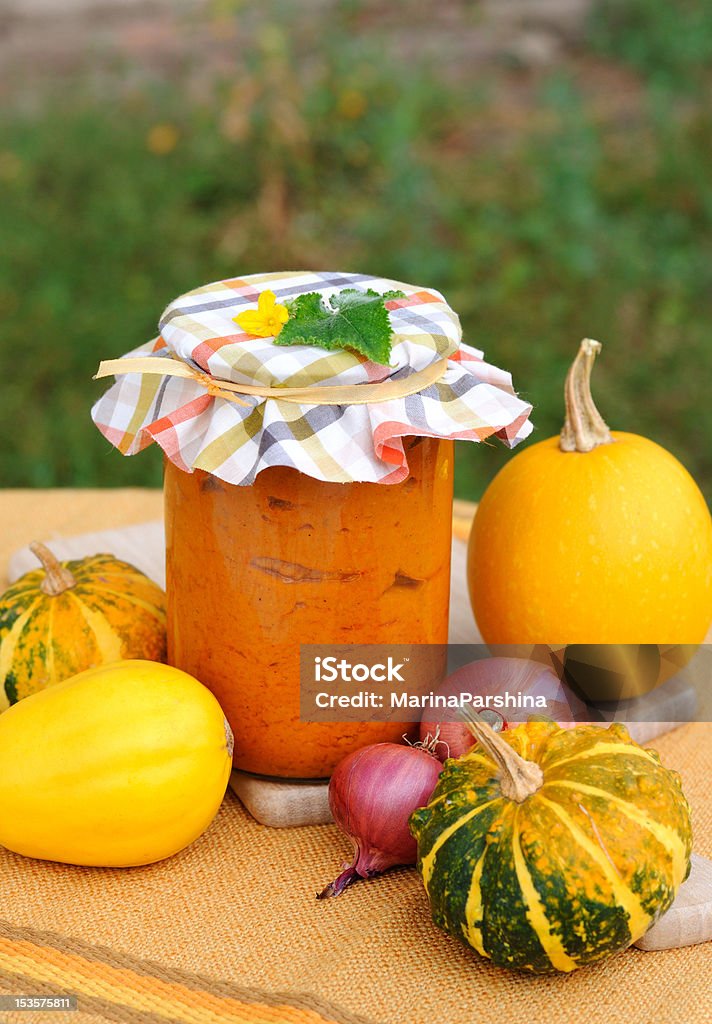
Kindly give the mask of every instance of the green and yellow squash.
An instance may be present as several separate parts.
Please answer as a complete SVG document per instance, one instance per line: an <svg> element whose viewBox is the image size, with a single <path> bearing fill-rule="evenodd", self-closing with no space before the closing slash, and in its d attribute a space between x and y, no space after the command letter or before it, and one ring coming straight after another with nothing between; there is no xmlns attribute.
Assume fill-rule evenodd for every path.
<svg viewBox="0 0 712 1024"><path fill-rule="evenodd" d="M165 617L165 595L159 587L136 568L108 554L100 554L79 560L60 563L44 545L35 543L30 546L43 568L26 573L0 597L0 712L19 700L87 669L122 659L164 660L166 648Z"/></svg>
<svg viewBox="0 0 712 1024"><path fill-rule="evenodd" d="M447 763L430 803L411 816L411 829L418 843L418 865L437 925L498 965L541 973L568 972L625 949L642 936L671 903L689 871L691 844L690 812L677 773L663 767L656 752L637 745L619 723L606 729L582 725L565 731L554 723L532 722L497 735L484 723L474 722L471 729L479 741L473 751Z"/></svg>

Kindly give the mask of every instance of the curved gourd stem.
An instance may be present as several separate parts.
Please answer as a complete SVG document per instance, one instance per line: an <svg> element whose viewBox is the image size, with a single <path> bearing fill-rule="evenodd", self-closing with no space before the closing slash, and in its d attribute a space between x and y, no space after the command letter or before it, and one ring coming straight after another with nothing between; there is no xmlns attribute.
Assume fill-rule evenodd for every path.
<svg viewBox="0 0 712 1024"><path fill-rule="evenodd" d="M40 588L44 594L54 597L76 586L76 580L73 574L65 567L59 561L45 545L39 542L33 542L28 546L41 563L46 575L40 586Z"/></svg>
<svg viewBox="0 0 712 1024"><path fill-rule="evenodd" d="M615 442L610 430L598 411L591 394L591 373L596 356L601 350L601 343L592 339L584 339L581 343L579 351L567 375L565 386L566 417L560 437L560 449L565 452L588 452L598 446Z"/></svg>
<svg viewBox="0 0 712 1024"><path fill-rule="evenodd" d="M484 752L495 762L500 770L500 786L502 794L505 798L521 803L540 789L543 783L543 774L539 765L523 758L508 744L501 734L496 732L485 722L475 715L465 714L468 727Z"/></svg>

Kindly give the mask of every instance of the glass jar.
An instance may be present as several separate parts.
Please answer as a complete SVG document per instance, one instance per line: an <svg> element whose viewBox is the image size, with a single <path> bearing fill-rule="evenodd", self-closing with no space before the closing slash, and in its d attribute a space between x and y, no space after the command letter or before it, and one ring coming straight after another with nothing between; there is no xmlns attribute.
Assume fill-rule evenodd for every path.
<svg viewBox="0 0 712 1024"><path fill-rule="evenodd" d="M322 482L289 467L275 466L261 471L251 486L230 485L203 471L185 472L165 461L165 496L169 662L197 677L217 695L235 733L235 767L260 775L306 779L327 777L344 755L368 743L400 740L407 727L401 722L300 722L300 644L447 644L450 575L453 444L448 438L415 437L404 440L410 475L400 484Z"/></svg>

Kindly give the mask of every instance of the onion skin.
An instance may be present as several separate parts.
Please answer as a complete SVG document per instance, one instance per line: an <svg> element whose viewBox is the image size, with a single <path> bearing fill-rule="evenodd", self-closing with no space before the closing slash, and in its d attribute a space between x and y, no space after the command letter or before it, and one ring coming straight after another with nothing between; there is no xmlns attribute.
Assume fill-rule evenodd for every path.
<svg viewBox="0 0 712 1024"><path fill-rule="evenodd" d="M548 705L547 712L538 712L559 721L562 727L575 726L574 716L585 707L572 693L567 692L553 669L537 661L532 661L522 658L494 657L474 661L458 669L447 678L436 692L445 695L467 692L483 697L500 694L506 689L510 692L546 696ZM475 742L466 722L461 718L459 711L445 711L446 717L440 720L430 717L420 723L420 739L424 742L437 736L438 742L433 751L439 758L458 757L470 750ZM520 709L503 708L498 710L509 722L509 727L514 727L536 711ZM428 715L439 713L435 710Z"/></svg>
<svg viewBox="0 0 712 1024"><path fill-rule="evenodd" d="M318 895L317 900L338 895L348 886L360 878L369 878L397 865L414 865L417 859L417 845L410 832L409 819L414 810L427 804L437 783L443 765L434 755L422 747L389 743L379 743L362 748L349 755L340 762L332 776L329 787L329 803L335 822L351 840L354 848L354 861Z"/></svg>

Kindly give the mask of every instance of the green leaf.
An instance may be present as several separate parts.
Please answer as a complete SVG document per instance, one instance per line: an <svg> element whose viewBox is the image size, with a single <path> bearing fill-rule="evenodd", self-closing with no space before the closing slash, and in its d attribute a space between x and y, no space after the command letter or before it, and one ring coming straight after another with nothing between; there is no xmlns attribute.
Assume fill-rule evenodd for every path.
<svg viewBox="0 0 712 1024"><path fill-rule="evenodd" d="M382 294L373 291L348 288L326 299L319 293L313 292L299 296L289 303L290 317L275 340L276 345L293 345L298 344L315 345L328 350L347 349L359 353L377 364L390 365L392 329L385 300L404 297L404 292L392 291Z"/></svg>

